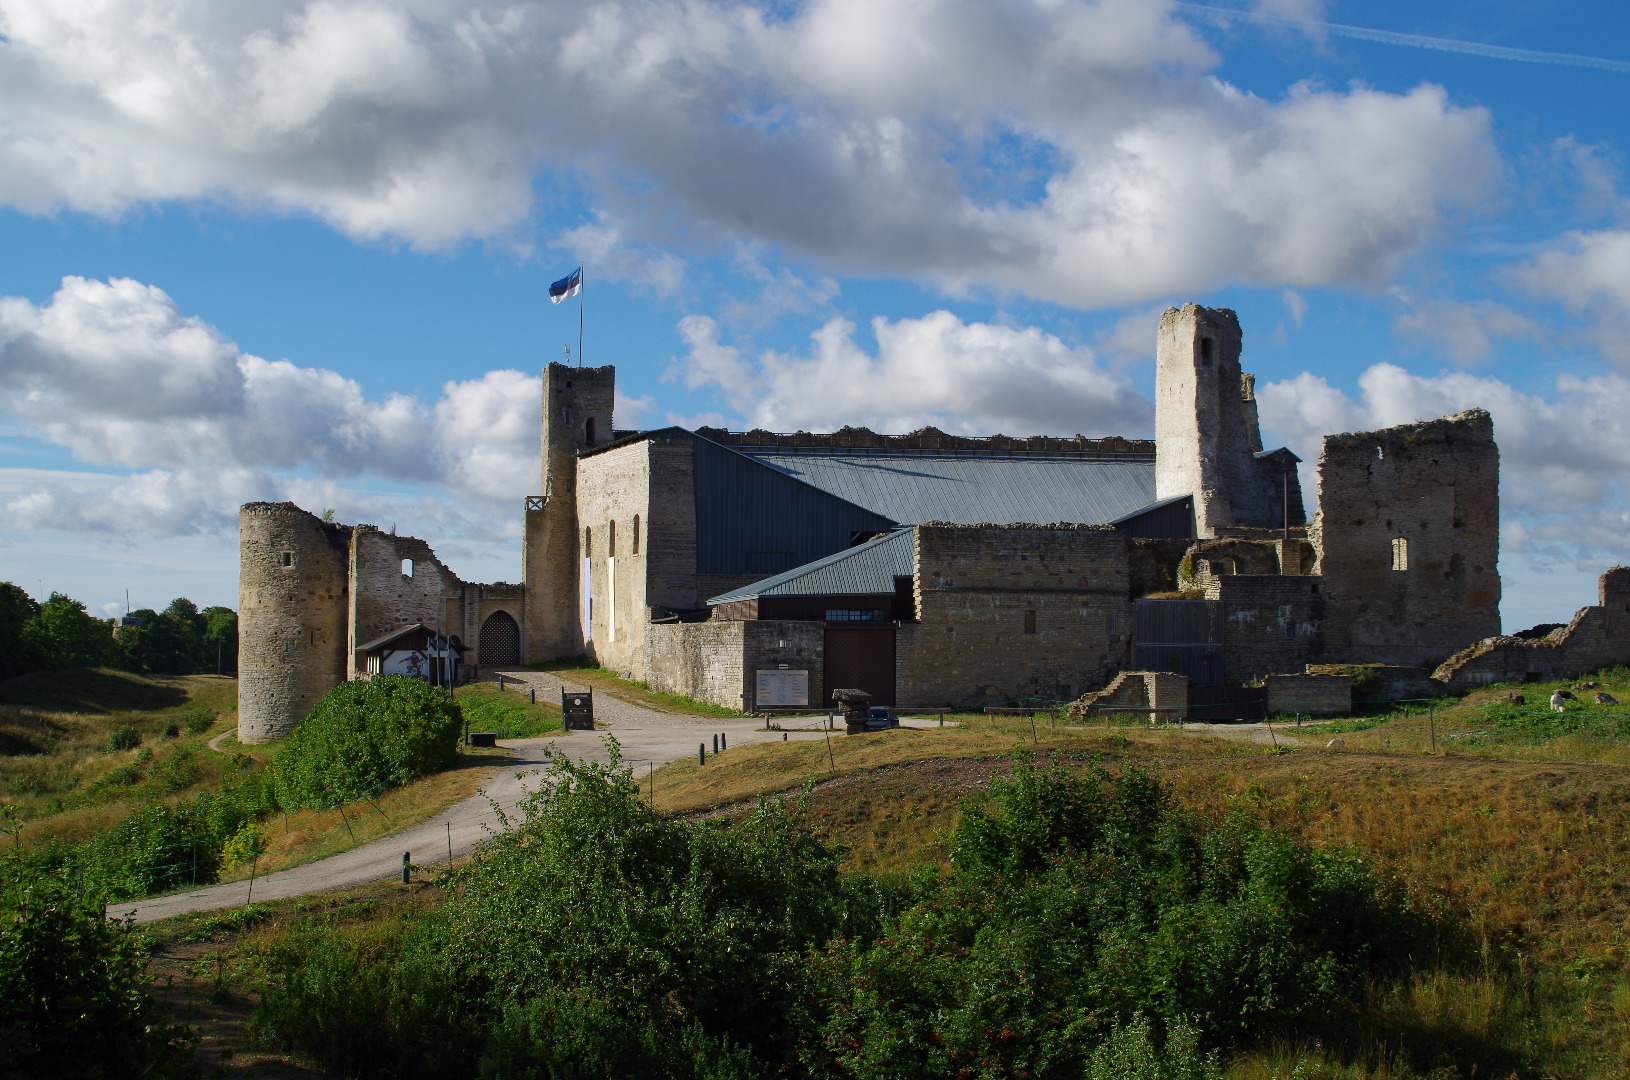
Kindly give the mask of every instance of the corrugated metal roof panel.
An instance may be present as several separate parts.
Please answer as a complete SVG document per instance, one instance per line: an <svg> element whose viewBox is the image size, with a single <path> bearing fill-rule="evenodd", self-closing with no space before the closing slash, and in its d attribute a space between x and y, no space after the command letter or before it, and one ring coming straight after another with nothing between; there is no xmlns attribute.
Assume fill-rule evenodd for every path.
<svg viewBox="0 0 1630 1080"><path fill-rule="evenodd" d="M877 595L894 593L896 577L910 577L913 572L912 531L907 529L873 539L857 546L709 600L709 606L769 596Z"/></svg>
<svg viewBox="0 0 1630 1080"><path fill-rule="evenodd" d="M1057 523L1106 524L1155 502L1155 469L1153 463L1134 461L1089 461L1064 459L911 457L778 454L750 450L752 456L786 474L847 501L906 525L938 520L963 524Z"/></svg>

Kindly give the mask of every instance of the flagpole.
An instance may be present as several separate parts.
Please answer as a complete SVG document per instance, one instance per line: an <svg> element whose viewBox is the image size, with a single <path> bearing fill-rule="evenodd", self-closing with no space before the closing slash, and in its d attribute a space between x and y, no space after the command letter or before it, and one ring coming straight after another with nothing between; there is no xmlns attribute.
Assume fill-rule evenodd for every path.
<svg viewBox="0 0 1630 1080"><path fill-rule="evenodd" d="M581 365L583 345L583 309L584 311L586 277L583 264L580 264L579 273L579 287L578 292L580 300L580 330L578 360L578 365L581 369Z"/></svg>

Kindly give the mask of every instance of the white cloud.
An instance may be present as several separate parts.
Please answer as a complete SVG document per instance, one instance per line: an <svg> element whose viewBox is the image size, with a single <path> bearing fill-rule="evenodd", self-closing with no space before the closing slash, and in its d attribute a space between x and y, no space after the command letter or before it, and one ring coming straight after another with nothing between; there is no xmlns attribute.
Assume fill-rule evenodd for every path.
<svg viewBox="0 0 1630 1080"><path fill-rule="evenodd" d="M1089 348L1070 345L1037 329L963 322L950 312L938 311L918 319L874 319L870 325L878 345L875 357L856 344L854 323L833 318L812 334L812 349L799 356L767 351L750 360L738 348L719 342L717 323L703 316L688 316L679 326L690 352L670 370L689 387L715 386L749 425L777 430L832 430L844 424L864 425L885 433L899 433L931 424L949 432L970 434L1143 435L1152 424L1152 406L1125 377L1106 368Z"/></svg>
<svg viewBox="0 0 1630 1080"><path fill-rule="evenodd" d="M593 221L554 241L664 292L679 284L671 244L765 243L814 258L835 271L907 274L955 290L996 287L1082 307L1142 301L1226 285L1381 283L1458 208L1477 204L1498 170L1484 110L1457 108L1430 85L1402 94L1297 88L1281 101L1262 100L1208 76L1218 59L1163 2L1136 0L811 0L790 13L726 0L607 0L589 6L494 0L248 0L225 6L158 0L8 0L0 72L0 201L37 212L66 206L109 215L150 200L201 199L315 214L355 237L396 236L432 248L477 235L527 244L539 170L559 180L536 190L594 190ZM1020 145L1024 164L992 177L987 150ZM1265 0L1274 10L1317 15L1308 0Z"/></svg>
<svg viewBox="0 0 1630 1080"><path fill-rule="evenodd" d="M1546 337L1540 326L1531 319L1502 304L1487 300L1468 303L1447 299L1417 298L1401 287L1395 287L1391 293L1407 309L1393 320L1393 329L1403 336L1414 339L1444 354L1458 366L1471 366L1492 357L1498 338L1514 338L1540 341Z"/></svg>
<svg viewBox="0 0 1630 1080"><path fill-rule="evenodd" d="M15 298L0 299L0 412L87 462L136 470L119 478L98 477L91 499L65 478L42 473L4 502L14 527L171 535L231 528L240 501L296 496L307 506L333 505L358 514L401 503L400 496L374 501L339 482L363 478L442 488L481 514L509 510L538 488L541 378L509 370L491 371L477 379L448 382L433 406L400 394L369 401L358 384L334 372L246 355L211 326L183 314L162 290L127 279L100 282L70 276L46 306ZM418 516L447 517L451 510L420 508Z"/></svg>
<svg viewBox="0 0 1630 1080"><path fill-rule="evenodd" d="M1325 433L1379 429L1481 407L1491 412L1501 456L1502 533L1510 553L1521 553L1533 561L1599 568L1613 561L1630 561L1630 508L1623 478L1630 473L1630 418L1620 404L1630 398L1630 377L1612 373L1586 379L1568 374L1558 377L1554 399L1523 393L1501 380L1458 372L1422 377L1387 363L1372 365L1359 379L1358 401L1309 372L1289 380L1257 386L1265 435L1282 440L1305 459L1303 483L1311 498L1317 480L1314 471Z"/></svg>
<svg viewBox="0 0 1630 1080"><path fill-rule="evenodd" d="M1568 233L1559 247L1543 253L1511 271L1512 280L1530 293L1558 300L1569 310L1589 316L1591 323L1587 335L1607 358L1622 365L1630 365L1630 230L1608 230Z"/></svg>

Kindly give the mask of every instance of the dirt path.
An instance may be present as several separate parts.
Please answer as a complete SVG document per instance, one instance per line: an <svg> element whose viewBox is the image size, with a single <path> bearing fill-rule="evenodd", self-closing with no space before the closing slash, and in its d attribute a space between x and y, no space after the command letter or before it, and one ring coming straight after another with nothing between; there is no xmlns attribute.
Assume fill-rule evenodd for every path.
<svg viewBox="0 0 1630 1080"><path fill-rule="evenodd" d="M321 860L262 877L108 907L110 917L133 916L137 922L147 922L183 913L241 905L253 900L272 900L360 884L400 874L403 853L408 852L414 866L429 867L468 854L499 825L493 804L511 811L537 784L551 748L576 761L608 761L606 736L616 737L625 762L634 765L636 773L697 754L700 745L712 746L711 736L723 733L729 746L782 739L782 731L760 731L761 719L702 718L670 714L597 695L597 721L605 730L500 742L514 754L500 773L479 793L423 824ZM791 732L789 739L822 738L816 732ZM554 677L529 672L516 675L542 680Z"/></svg>

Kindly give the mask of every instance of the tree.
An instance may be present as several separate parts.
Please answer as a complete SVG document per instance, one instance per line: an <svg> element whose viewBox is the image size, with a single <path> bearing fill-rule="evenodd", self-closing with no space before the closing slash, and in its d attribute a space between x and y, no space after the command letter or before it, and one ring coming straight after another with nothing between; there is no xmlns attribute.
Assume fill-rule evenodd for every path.
<svg viewBox="0 0 1630 1080"><path fill-rule="evenodd" d="M39 605L21 588L9 582L0 582L0 678L7 678L34 670L41 666L37 643L28 629L38 615Z"/></svg>
<svg viewBox="0 0 1630 1080"><path fill-rule="evenodd" d="M205 621L204 640L205 644L204 673L215 672L218 668L220 674L237 674L238 636L238 619L236 613L229 608L217 606L203 608L201 614Z"/></svg>
<svg viewBox="0 0 1630 1080"><path fill-rule="evenodd" d="M106 623L89 615L84 604L54 591L48 600L42 604L25 632L40 654L41 667L100 666L110 662L115 654L110 630Z"/></svg>

